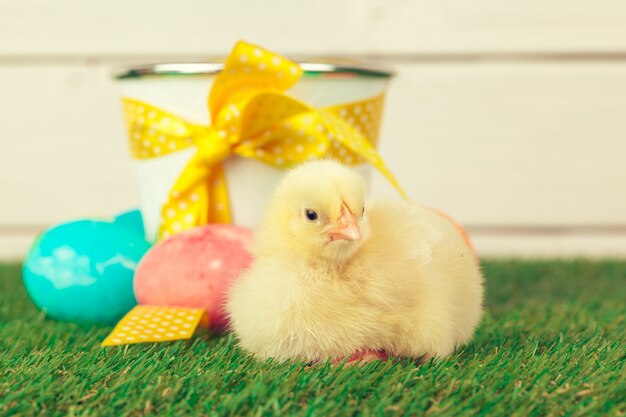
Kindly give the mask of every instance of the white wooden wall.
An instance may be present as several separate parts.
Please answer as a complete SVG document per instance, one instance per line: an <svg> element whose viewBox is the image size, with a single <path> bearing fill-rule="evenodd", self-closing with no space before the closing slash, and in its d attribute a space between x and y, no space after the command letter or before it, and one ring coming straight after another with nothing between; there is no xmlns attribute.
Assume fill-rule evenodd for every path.
<svg viewBox="0 0 626 417"><path fill-rule="evenodd" d="M21 258L36 233L48 224L83 216L106 216L137 205L137 193L124 136L116 86L109 76L113 68L130 63L198 60L225 54L240 37L293 56L346 56L377 61L395 67L399 74L389 92L380 151L414 199L445 210L467 225L482 255L586 255L591 256L626 255L626 3L621 0L349 0L181 1L151 0L0 0L0 258ZM390 193L382 180L375 182L376 194Z"/></svg>

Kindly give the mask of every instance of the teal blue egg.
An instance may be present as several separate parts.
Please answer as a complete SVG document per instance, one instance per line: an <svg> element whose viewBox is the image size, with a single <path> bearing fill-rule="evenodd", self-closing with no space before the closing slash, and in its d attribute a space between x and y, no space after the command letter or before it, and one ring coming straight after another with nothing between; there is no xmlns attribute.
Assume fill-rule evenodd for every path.
<svg viewBox="0 0 626 417"><path fill-rule="evenodd" d="M23 280L27 291L35 305L53 319L84 323L112 324L116 322L134 306L137 302L133 292L133 282L134 272L140 260L150 247L143 237L129 229L109 222L92 220L79 220L58 225L43 232L34 243L24 262L23 269Z"/></svg>
<svg viewBox="0 0 626 417"><path fill-rule="evenodd" d="M114 217L113 223L122 227L127 228L142 236L145 236L145 231L142 214L140 210L134 209L119 214Z"/></svg>

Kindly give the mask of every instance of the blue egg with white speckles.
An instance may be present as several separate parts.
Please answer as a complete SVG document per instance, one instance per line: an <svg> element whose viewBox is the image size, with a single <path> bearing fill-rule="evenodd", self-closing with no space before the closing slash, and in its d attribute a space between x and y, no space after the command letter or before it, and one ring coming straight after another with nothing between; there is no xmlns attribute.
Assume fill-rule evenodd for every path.
<svg viewBox="0 0 626 417"><path fill-rule="evenodd" d="M85 323L111 324L116 322L137 303L133 291L133 277L137 264L151 246L141 235L129 229L109 222L92 220L79 220L58 225L43 232L34 243L24 262L23 271L23 281L28 293L35 305L53 319Z"/></svg>

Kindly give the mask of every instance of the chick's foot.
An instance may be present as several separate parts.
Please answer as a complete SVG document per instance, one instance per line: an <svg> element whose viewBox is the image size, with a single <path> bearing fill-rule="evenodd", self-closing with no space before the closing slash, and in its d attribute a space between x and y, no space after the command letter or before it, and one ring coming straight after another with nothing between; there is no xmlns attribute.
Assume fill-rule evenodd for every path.
<svg viewBox="0 0 626 417"><path fill-rule="evenodd" d="M351 365L361 365L372 362L378 360L385 360L389 359L389 355L385 351L365 350L361 350L363 351L358 351L352 354L347 358L336 359L331 362L334 364L339 364L344 362Z"/></svg>

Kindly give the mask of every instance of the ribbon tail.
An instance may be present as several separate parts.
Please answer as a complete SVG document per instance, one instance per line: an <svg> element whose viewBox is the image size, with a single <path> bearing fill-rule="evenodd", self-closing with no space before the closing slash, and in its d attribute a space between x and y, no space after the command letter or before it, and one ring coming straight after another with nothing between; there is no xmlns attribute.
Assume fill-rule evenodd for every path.
<svg viewBox="0 0 626 417"><path fill-rule="evenodd" d="M228 195L224 172L222 164L214 164L209 170L204 171L204 181L199 177L183 178L185 173L189 174L196 171L186 170L171 191L167 202L162 207L162 221L158 235L159 239L168 237L179 232L210 223L231 223L231 215Z"/></svg>
<svg viewBox="0 0 626 417"><path fill-rule="evenodd" d="M406 201L410 201L410 197L408 195L401 186L395 177L379 157L376 164L376 160L373 161L367 158L370 163L375 166L378 170L390 183L399 193Z"/></svg>
<svg viewBox="0 0 626 417"><path fill-rule="evenodd" d="M208 191L204 184L198 184L182 192L172 191L168 199L162 208L161 217L161 223L158 234L158 240L165 238L182 231L201 225L206 224L208 209Z"/></svg>
<svg viewBox="0 0 626 417"><path fill-rule="evenodd" d="M232 219L230 209L229 198L226 183L225 172L224 174L223 164L219 163L213 166L209 177L208 192L207 222L210 223L231 223Z"/></svg>
<svg viewBox="0 0 626 417"><path fill-rule="evenodd" d="M364 135L348 123L328 112L321 112L321 117L326 127L335 140L355 154L364 159L377 169L383 175L405 200L409 201L410 199L395 177L387 167L382 159L371 144Z"/></svg>
<svg viewBox="0 0 626 417"><path fill-rule="evenodd" d="M161 223L158 235L158 239L166 238L177 233L206 223L208 216L209 194L205 183L203 179L209 178L211 172L210 168L202 164L202 159L197 153L185 168L170 191L166 202L163 204L161 214Z"/></svg>

